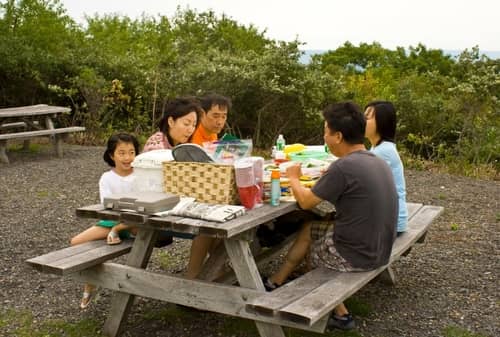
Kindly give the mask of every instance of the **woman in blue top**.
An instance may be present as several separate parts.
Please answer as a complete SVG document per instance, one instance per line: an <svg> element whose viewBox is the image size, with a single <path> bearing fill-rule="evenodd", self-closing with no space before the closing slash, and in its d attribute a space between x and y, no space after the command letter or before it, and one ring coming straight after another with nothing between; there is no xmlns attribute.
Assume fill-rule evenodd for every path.
<svg viewBox="0 0 500 337"><path fill-rule="evenodd" d="M408 214L406 203L406 187L404 175L404 168L395 144L396 122L396 112L392 103L387 101L373 101L365 107L366 128L365 135L371 144L370 151L379 157L385 160L390 167L392 171L399 199L399 212L397 230L398 235L406 231Z"/></svg>

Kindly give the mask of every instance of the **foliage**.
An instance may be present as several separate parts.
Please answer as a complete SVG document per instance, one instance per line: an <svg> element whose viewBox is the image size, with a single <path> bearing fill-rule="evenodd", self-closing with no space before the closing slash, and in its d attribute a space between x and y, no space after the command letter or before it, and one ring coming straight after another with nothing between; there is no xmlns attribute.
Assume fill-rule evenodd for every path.
<svg viewBox="0 0 500 337"><path fill-rule="evenodd" d="M228 131L243 138L251 137L257 148L270 148L277 134L283 133L289 143L322 144L321 110L329 101L352 100L363 106L374 99L392 100L398 109L398 145L413 158L436 161L473 172L475 167L485 165L500 171L500 153L500 61L480 56L477 48L466 50L457 58L446 55L440 49L429 49L421 44L389 51L377 42L356 45L349 42L334 50L313 57L312 62L306 65L300 63L300 41L285 42L272 40L253 26L244 26L224 15L179 8L173 18L144 16L135 20L117 15L87 17L85 25L79 26L70 18L58 0L8 0L0 3L0 106L15 106L43 103L71 106L72 113L66 124L86 125L86 142L101 143L112 131L121 130L135 132L142 140L157 128L156 124L169 100L179 95L200 95L213 91L231 97L234 104L227 123Z"/></svg>

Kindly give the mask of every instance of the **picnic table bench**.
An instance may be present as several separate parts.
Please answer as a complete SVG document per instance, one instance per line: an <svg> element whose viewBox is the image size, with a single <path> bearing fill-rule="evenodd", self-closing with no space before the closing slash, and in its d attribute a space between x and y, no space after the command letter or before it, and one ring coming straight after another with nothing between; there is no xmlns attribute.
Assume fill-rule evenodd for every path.
<svg viewBox="0 0 500 337"><path fill-rule="evenodd" d="M62 157L63 153L62 144L66 137L71 133L85 131L85 127L73 126L55 128L54 121L57 116L64 113L68 113L70 109L65 107L51 106L43 104L38 105L0 109L0 162L9 163L7 152L7 140L23 140L23 146L26 151L29 147L30 140L35 137L50 136L53 140L55 151L58 157Z"/></svg>
<svg viewBox="0 0 500 337"><path fill-rule="evenodd" d="M90 283L115 291L109 314L104 327L104 333L110 336L118 336L132 304L134 296L148 297L201 309L254 320L262 337L278 336L284 337L282 326L324 333L329 314L334 307L379 275L391 282L396 281L390 265L401 256L407 254L415 243L423 241L430 224L443 211L442 207L408 203L409 217L408 231L396 239L390 261L387 265L369 272L341 273L321 268L315 269L271 292L265 291L258 268L261 255L254 255L249 247L258 225L298 209L296 202L282 202L277 208L267 205L249 212L245 215L224 223L219 223L175 216L159 217L107 210L100 204L77 209L77 216L122 221L139 227L138 235L133 242L128 241L116 246L107 246L103 240L66 248L31 259L26 262L41 271L69 276L79 281ZM223 239L223 248L229 259L238 283L234 285L217 282L212 279L190 280L179 276L153 272L145 270L150 257L158 230L167 230L183 234L205 235ZM125 265L106 261L130 251ZM264 259L273 258L282 246L272 254L263 253Z"/></svg>

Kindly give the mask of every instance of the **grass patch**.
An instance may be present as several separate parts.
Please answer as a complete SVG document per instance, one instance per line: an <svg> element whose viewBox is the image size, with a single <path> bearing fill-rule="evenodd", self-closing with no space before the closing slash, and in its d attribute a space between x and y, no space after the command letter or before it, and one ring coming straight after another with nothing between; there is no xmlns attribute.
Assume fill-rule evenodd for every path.
<svg viewBox="0 0 500 337"><path fill-rule="evenodd" d="M352 296L346 300L344 304L348 309L354 316L366 317L372 314L373 312L373 308L367 303L363 302L355 297Z"/></svg>
<svg viewBox="0 0 500 337"><path fill-rule="evenodd" d="M11 152L22 152L35 153L39 152L42 146L41 144L34 143L30 143L29 146L30 147L26 150L25 151L24 146L22 142L20 143L8 145L8 151Z"/></svg>
<svg viewBox="0 0 500 337"><path fill-rule="evenodd" d="M189 318L192 314L185 310L180 308L173 304L169 304L159 310L156 307L154 310L150 310L144 313L143 316L145 320L155 321L159 321L172 324L178 321L184 321L189 320Z"/></svg>
<svg viewBox="0 0 500 337"><path fill-rule="evenodd" d="M446 337L486 337L485 335L476 333L473 333L465 329L455 326L450 326L443 329L443 336Z"/></svg>
<svg viewBox="0 0 500 337"><path fill-rule="evenodd" d="M222 328L221 334L224 336L233 336L237 335L243 331L245 331L245 336L250 337L259 337L259 334L257 330L256 326L254 322L250 320L234 317L225 316Z"/></svg>
<svg viewBox="0 0 500 337"><path fill-rule="evenodd" d="M33 323L33 315L28 311L23 311L7 310L0 313L0 336L33 337L94 337L101 336L100 329L102 324L94 320L86 319L72 323L61 320L49 320Z"/></svg>
<svg viewBox="0 0 500 337"><path fill-rule="evenodd" d="M156 253L156 258L159 264L163 270L169 270L174 269L178 262L175 257L176 256L172 256L168 251L163 250L159 250L157 254Z"/></svg>
<svg viewBox="0 0 500 337"><path fill-rule="evenodd" d="M49 192L47 191L37 191L36 196L37 194L37 197L41 198L45 198L49 197Z"/></svg>

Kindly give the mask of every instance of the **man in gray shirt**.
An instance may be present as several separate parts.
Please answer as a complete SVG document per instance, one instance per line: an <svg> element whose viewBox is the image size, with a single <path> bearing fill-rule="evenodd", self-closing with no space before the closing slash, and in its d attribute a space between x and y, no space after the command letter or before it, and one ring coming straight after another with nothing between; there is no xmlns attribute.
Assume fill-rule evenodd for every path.
<svg viewBox="0 0 500 337"><path fill-rule="evenodd" d="M288 252L285 262L277 272L264 281L267 290L280 286L310 251L312 267L324 267L344 272L372 270L388 263L393 243L396 237L396 224L398 216L398 198L391 170L385 162L365 149L364 138L366 121L360 108L355 103L347 102L330 105L324 111L324 140L331 152L340 159L332 163L328 169L312 189L304 188L299 181L301 174L300 165L295 165L288 168L287 173L294 196L302 209L311 209L325 199L335 205L336 213L333 222L316 222L306 223L301 229L296 240ZM329 327L345 329L354 329L354 322L345 305L341 304L335 308L328 322Z"/></svg>

